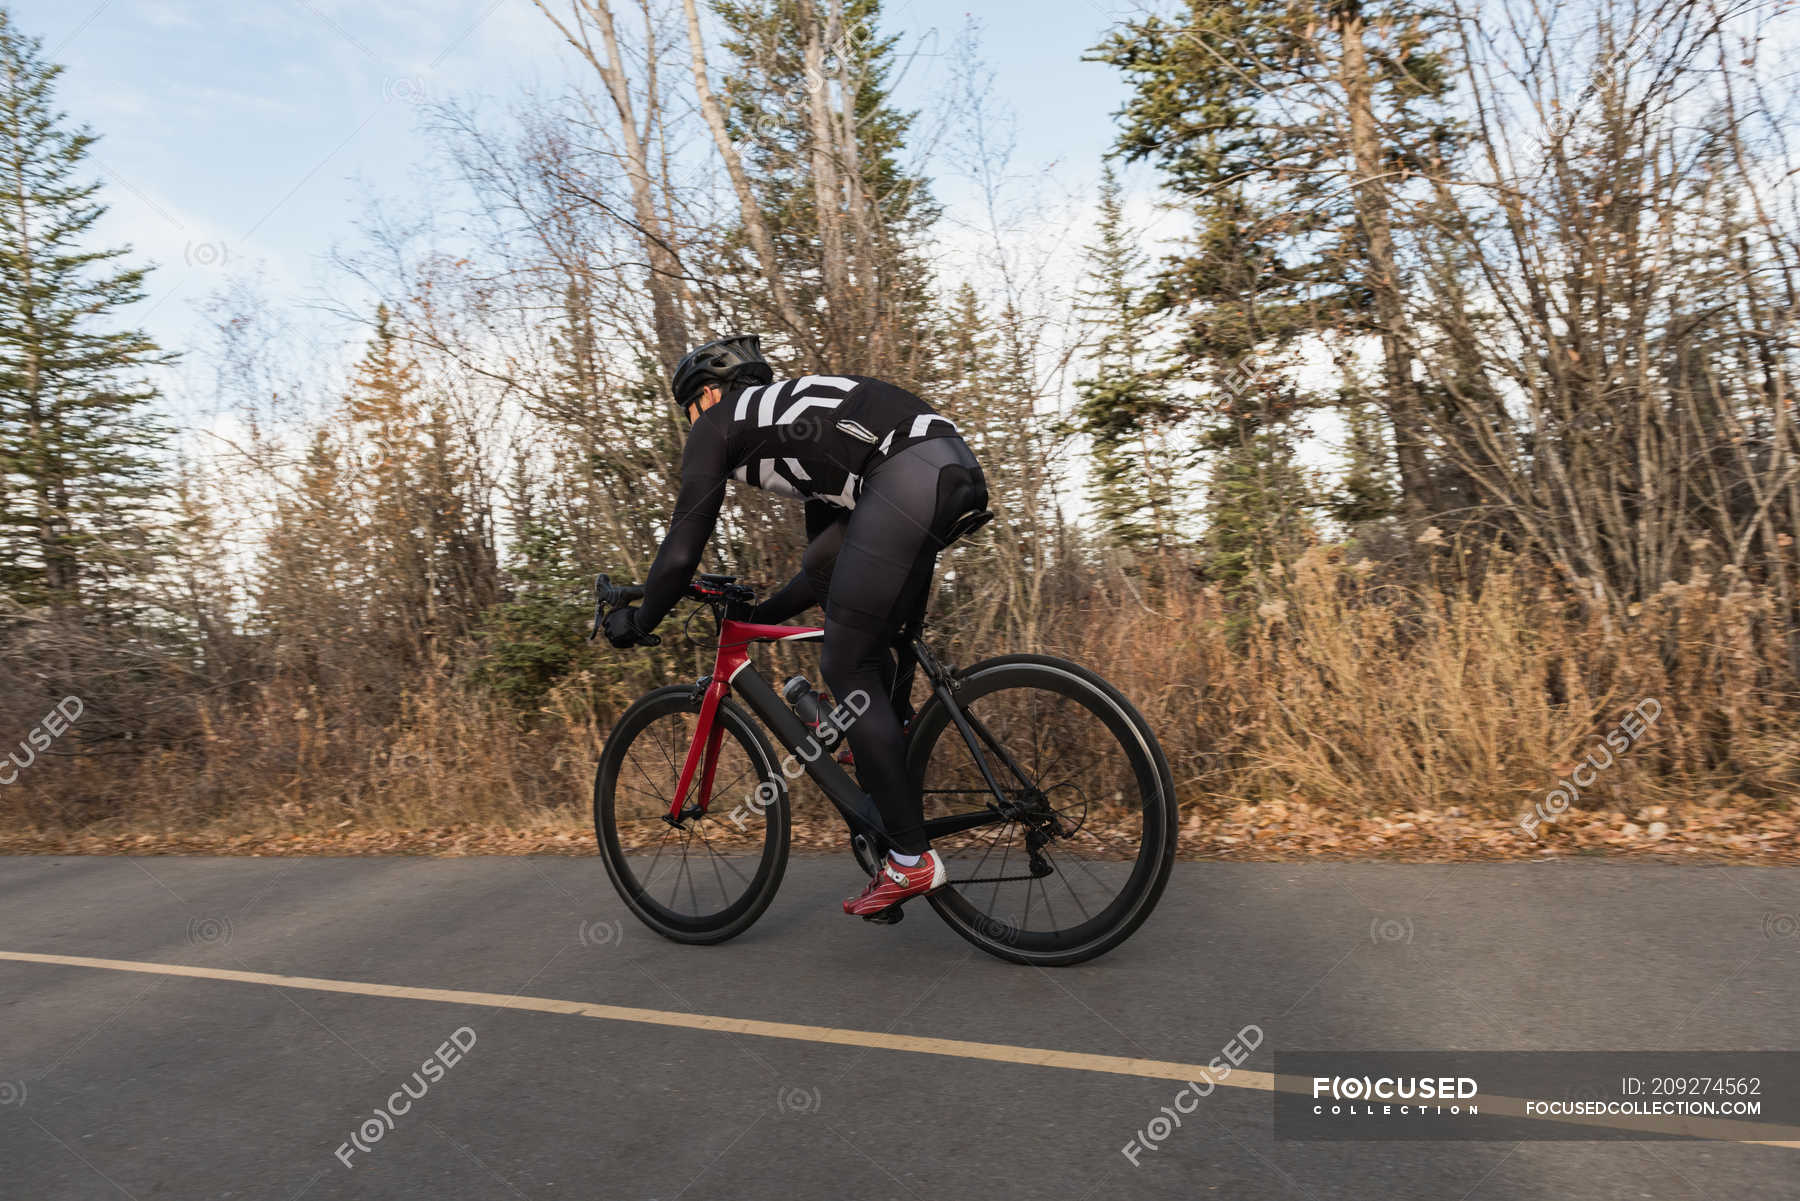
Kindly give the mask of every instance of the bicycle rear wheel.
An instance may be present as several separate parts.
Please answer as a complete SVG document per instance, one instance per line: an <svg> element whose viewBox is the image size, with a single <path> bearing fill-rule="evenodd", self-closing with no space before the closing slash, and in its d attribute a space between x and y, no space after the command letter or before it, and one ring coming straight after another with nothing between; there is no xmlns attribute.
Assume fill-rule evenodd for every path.
<svg viewBox="0 0 1800 1201"><path fill-rule="evenodd" d="M773 898L785 870L790 840L789 802L770 742L737 705L727 700L720 705L715 724L720 740L709 811L686 815L679 829L666 820L698 722L701 700L693 686L672 686L649 693L625 712L607 741L596 774L594 810L597 841L609 876L627 905L648 927L673 940L694 945L721 942L741 933L757 920ZM682 801L686 809L698 802L699 772Z"/></svg>
<svg viewBox="0 0 1800 1201"><path fill-rule="evenodd" d="M1066 965L1094 958L1120 944L1149 916L1169 877L1176 847L1178 815L1169 769L1153 734L1128 701L1098 676L1072 663L1041 656L1015 655L982 662L962 673L957 703L990 734L1005 756L983 743L983 753L1007 796L996 799L941 699L934 698L916 720L909 747L909 769L922 790L926 831L949 870L950 884L928 898L940 916L968 941L1005 960L1042 966Z"/></svg>

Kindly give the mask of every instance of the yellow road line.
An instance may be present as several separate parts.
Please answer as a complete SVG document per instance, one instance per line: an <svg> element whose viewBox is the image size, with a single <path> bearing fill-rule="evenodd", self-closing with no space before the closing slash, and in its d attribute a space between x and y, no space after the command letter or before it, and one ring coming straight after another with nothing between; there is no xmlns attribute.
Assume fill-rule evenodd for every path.
<svg viewBox="0 0 1800 1201"><path fill-rule="evenodd" d="M0 951L0 960L276 986L322 992L478 1006L873 1049L879 1049L1070 1070L1219 1085L1265 1092L1306 1092L1311 1082L1238 1067L1221 1077L1203 1065L1000 1044L738 1018L548 998L265 973L167 963ZM1600 1117L1550 1119L1525 1113L1523 1099L1483 1095L1487 1113L1622 1129L1653 1130L1747 1143L1800 1149L1800 1129L1727 1119Z"/></svg>

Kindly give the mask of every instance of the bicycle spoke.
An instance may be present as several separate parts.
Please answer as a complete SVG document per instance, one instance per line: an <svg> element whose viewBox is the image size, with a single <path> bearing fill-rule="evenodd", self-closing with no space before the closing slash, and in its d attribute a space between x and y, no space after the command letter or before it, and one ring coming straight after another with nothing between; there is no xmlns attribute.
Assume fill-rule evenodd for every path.
<svg viewBox="0 0 1800 1201"><path fill-rule="evenodd" d="M974 747L952 720L935 726L923 756L922 791L929 821L976 817L983 807L1007 810L991 832L982 823L961 828L938 843L951 859L958 900L945 912L955 925L978 940L1006 943L1001 955L1045 956L1051 963L1064 950L1086 959L1085 945L1106 949L1109 924L1128 931L1145 912L1140 901L1146 889L1160 890L1167 872L1145 870L1172 837L1170 824L1152 814L1166 809L1167 799L1147 781L1154 770L1142 733L1120 728L1118 704L1069 670L1018 663L989 669L992 682L983 687L979 669L963 709L977 729ZM982 772L983 759L1004 793L997 798ZM986 922L1006 923L1013 931L1002 939ZM1026 834L1026 846L1017 847L1020 827Z"/></svg>
<svg viewBox="0 0 1800 1201"><path fill-rule="evenodd" d="M720 793L730 793L742 779L755 770L754 765L747 766L729 781L722 785L715 783L713 792L715 800Z"/></svg>
<svg viewBox="0 0 1800 1201"><path fill-rule="evenodd" d="M1082 865L1082 869L1087 875L1087 879L1090 879L1101 888L1107 888L1107 882L1094 874L1093 868L1089 868L1086 861L1079 855L1075 855L1075 861ZM1057 873L1062 879L1062 886L1068 889L1071 894L1075 893L1075 886L1069 883L1069 873L1058 868ZM1051 866L1055 866L1055 859L1051 859L1048 847L1044 852L1044 859L1049 859ZM1087 909L1083 908L1081 913L1087 913Z"/></svg>
<svg viewBox="0 0 1800 1201"><path fill-rule="evenodd" d="M693 905L693 912L699 913L699 905L692 872L690 870L686 872L688 883L689 897ZM683 863L687 865L686 849L684 845Z"/></svg>
<svg viewBox="0 0 1800 1201"><path fill-rule="evenodd" d="M706 848L710 857L715 876L715 880L719 888L721 908L729 906L729 896L726 890L723 874L719 869L719 858L708 844Z"/></svg>
<svg viewBox="0 0 1800 1201"><path fill-rule="evenodd" d="M1012 827L1009 823L1009 832L999 871L1000 877L1004 877L1006 873L1006 865L1009 860L1012 843ZM1000 885L1002 880L997 879L994 883L994 892L989 906L997 904Z"/></svg>
<svg viewBox="0 0 1800 1201"><path fill-rule="evenodd" d="M664 745L661 739L657 739L654 744L661 753L673 773L679 776L679 769L675 763L670 747ZM674 742L674 735L670 734L671 746Z"/></svg>
<svg viewBox="0 0 1800 1201"><path fill-rule="evenodd" d="M650 787L650 795L655 799L661 799L664 804L668 804L667 797L659 798L656 781L652 779L646 770L634 761L634 765ZM672 794L674 781L671 781L671 786L668 791Z"/></svg>
<svg viewBox="0 0 1800 1201"><path fill-rule="evenodd" d="M722 863L728 868L747 886L750 882L736 867L729 859L719 854L703 830L696 828L706 848L715 861L715 873L717 869L717 864ZM721 890L723 894L723 883L721 879Z"/></svg>
<svg viewBox="0 0 1800 1201"><path fill-rule="evenodd" d="M689 815L678 827L667 820L679 779L699 730L692 700L683 697L666 702L674 707L644 718L611 761L609 794L596 797L596 817L602 824L600 845L638 915L659 931L684 940L744 918L746 902L764 898L748 912L753 919L773 892L769 864L786 853L786 833L773 837L767 808L733 809L731 825L717 820L712 812ZM714 753L714 781L708 808L737 805L741 797L763 774L766 757L733 717L721 710L720 741ZM692 805L704 775L697 771L680 803ZM661 828L654 837L648 826Z"/></svg>
<svg viewBox="0 0 1800 1201"><path fill-rule="evenodd" d="M1041 884L1044 897L1044 905L1050 921L1052 929L1060 928L1050 898L1049 877L1034 882ZM1025 925L1029 925L1028 915Z"/></svg>
<svg viewBox="0 0 1800 1201"><path fill-rule="evenodd" d="M992 850L998 843L1000 836L1009 830L1011 822L997 828L993 837L987 843L981 861L975 866L975 871L978 877L981 870L987 862Z"/></svg>
<svg viewBox="0 0 1800 1201"><path fill-rule="evenodd" d="M1080 895L1069 882L1067 873L1058 868L1056 875L1062 880L1065 887L1083 913L1084 920L1091 920L1092 916L1080 899ZM1043 852L1046 859L1055 867L1058 861L1046 848ZM1092 872L1083 861L1077 859L1093 878L1098 882L1098 877L1093 877Z"/></svg>
<svg viewBox="0 0 1800 1201"><path fill-rule="evenodd" d="M658 840L656 853L653 857L649 872L640 886L646 891L648 891L650 879L654 877L657 867L660 861L663 850L667 844L668 837L674 833L674 829L671 826L662 838Z"/></svg>

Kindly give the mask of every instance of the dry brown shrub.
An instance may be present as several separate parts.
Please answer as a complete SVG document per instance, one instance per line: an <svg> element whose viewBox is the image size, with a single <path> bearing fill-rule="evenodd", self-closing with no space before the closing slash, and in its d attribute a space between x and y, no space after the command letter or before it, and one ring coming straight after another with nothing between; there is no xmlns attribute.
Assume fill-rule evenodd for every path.
<svg viewBox="0 0 1800 1201"><path fill-rule="evenodd" d="M1477 588L1446 547L1435 578L1405 586L1331 548L1317 548L1260 585L1260 599L1229 604L1221 591L1173 571L1154 585L1118 571L1097 575L1042 617L1037 648L950 646L960 663L1008 648L1062 653L1099 671L1131 698L1161 736L1188 813L1221 814L1247 802L1300 802L1343 813L1395 814L1427 806L1501 820L1515 819L1644 697L1663 705L1651 735L1607 769L1582 803L1609 809L1654 800L1703 806L1725 796L1770 804L1800 795L1799 694L1774 600L1738 572L1725 570L1667 587L1618 624L1524 565L1493 559ZM203 828L284 833L379 825L420 829L472 823L520 830L582 821L604 733L640 685L695 676L684 652L614 683L580 673L561 682L536 713L522 715L454 679L422 680L387 721L371 718L356 699L277 677L236 698L199 702L190 739L46 757L0 792L0 827L23 832L80 828L153 833Z"/></svg>

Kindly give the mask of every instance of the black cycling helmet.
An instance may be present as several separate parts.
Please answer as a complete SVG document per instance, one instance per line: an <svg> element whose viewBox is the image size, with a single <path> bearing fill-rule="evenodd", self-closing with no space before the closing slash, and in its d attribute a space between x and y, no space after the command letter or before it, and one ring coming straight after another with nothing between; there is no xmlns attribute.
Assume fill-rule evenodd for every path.
<svg viewBox="0 0 1800 1201"><path fill-rule="evenodd" d="M696 400L701 390L708 384L717 384L723 389L741 378L760 385L773 382L773 367L763 358L758 335L735 335L705 344L689 351L678 364L671 378L671 388L676 404L684 409Z"/></svg>

